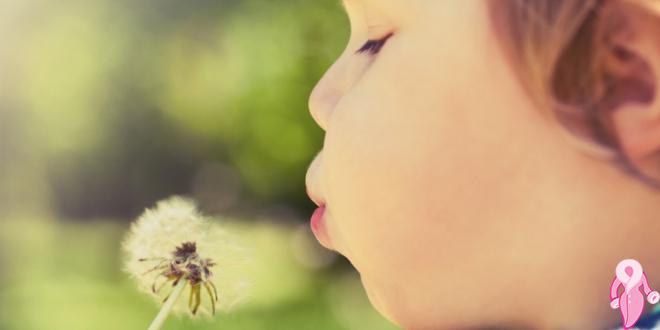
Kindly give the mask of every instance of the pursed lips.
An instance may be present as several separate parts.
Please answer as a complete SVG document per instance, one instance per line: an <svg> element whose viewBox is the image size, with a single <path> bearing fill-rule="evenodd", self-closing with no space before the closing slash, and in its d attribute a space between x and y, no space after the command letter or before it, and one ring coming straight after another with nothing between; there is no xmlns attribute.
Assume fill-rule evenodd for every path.
<svg viewBox="0 0 660 330"><path fill-rule="evenodd" d="M310 165L306 174L305 182L307 194L310 199L318 206L322 206L326 204L326 202L319 190L320 186L318 182L318 173L320 162L322 158L322 154L319 152Z"/></svg>

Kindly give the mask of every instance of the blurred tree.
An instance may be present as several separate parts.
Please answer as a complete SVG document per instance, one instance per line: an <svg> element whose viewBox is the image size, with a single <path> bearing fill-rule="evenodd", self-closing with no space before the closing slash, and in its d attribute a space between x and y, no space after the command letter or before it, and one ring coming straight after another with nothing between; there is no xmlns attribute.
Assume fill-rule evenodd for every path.
<svg viewBox="0 0 660 330"><path fill-rule="evenodd" d="M0 153L11 155L9 149L30 150L43 169L55 209L62 217L79 218L111 216L130 218L155 201L171 194L188 194L212 204L215 197L226 199L214 204L218 211L235 212L286 205L303 213L311 212L313 206L306 196L304 184L305 172L313 156L320 150L323 133L308 114L307 101L312 87L341 50L348 33L344 15L336 2L292 0L274 2L262 0L226 1L197 0L192 2L145 0L112 2L107 0L50 2L45 0L27 0L43 6L30 6L22 24L22 37L12 61L0 56L0 68L18 65L14 107L0 117L20 118L13 112L23 109L25 120L16 128L2 132L15 146L0 142ZM11 103L0 98L3 109ZM14 166L22 166L18 157Z"/></svg>

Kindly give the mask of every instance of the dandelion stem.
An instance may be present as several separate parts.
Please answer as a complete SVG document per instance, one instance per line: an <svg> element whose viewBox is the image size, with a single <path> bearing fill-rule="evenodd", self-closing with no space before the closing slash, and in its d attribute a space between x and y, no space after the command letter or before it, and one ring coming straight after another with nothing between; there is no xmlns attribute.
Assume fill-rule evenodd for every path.
<svg viewBox="0 0 660 330"><path fill-rule="evenodd" d="M180 295L182 293L187 281L181 279L178 284L175 286L170 295L161 308L158 314L149 327L148 330L159 330L163 324Z"/></svg>

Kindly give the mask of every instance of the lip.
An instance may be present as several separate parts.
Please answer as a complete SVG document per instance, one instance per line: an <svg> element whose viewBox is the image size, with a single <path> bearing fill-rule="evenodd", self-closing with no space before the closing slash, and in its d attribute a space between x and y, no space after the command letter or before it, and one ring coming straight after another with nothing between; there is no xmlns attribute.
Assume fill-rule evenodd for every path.
<svg viewBox="0 0 660 330"><path fill-rule="evenodd" d="M321 245L328 249L333 250L332 244L326 222L327 215L326 212L326 200L320 197L323 195L320 189L321 187L318 177L323 153L319 152L310 165L306 174L305 181L307 194L312 201L318 206L310 217L310 226L314 235Z"/></svg>
<svg viewBox="0 0 660 330"><path fill-rule="evenodd" d="M309 185L307 187L307 194L310 199L313 203L317 205L317 207L325 206L326 203L325 202L322 198L320 198L310 190Z"/></svg>
<svg viewBox="0 0 660 330"><path fill-rule="evenodd" d="M331 250L333 249L331 240L327 230L326 224L325 213L326 209L325 205L321 205L314 211L311 217L310 222L310 226L313 233L317 240L322 245L326 248Z"/></svg>
<svg viewBox="0 0 660 330"><path fill-rule="evenodd" d="M319 175L320 167L322 159L322 152L319 152L313 160L310 165L305 176L305 182L306 190L307 194L312 201L319 207L326 204L325 200L320 196L324 196L323 195L320 189L321 185L319 181Z"/></svg>

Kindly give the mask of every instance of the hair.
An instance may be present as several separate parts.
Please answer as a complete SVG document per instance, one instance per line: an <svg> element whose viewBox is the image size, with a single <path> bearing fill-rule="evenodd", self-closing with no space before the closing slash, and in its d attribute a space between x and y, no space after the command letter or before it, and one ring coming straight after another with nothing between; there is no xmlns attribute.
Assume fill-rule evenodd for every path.
<svg viewBox="0 0 660 330"><path fill-rule="evenodd" d="M543 114L564 126L565 136L594 156L613 161L628 172L656 188L660 188L660 183L642 174L628 159L623 152L609 113L620 105L622 84L635 83L615 75L616 68L612 58L629 59L634 55L609 40L611 34L624 27L625 21L606 5L616 0L489 0L488 5L489 12L498 39L515 73L531 98L543 110ZM628 92L625 96L641 102L652 102L654 95L653 85L634 85L633 93ZM626 0L630 4L634 5L647 12L660 16L660 2L641 0Z"/></svg>

